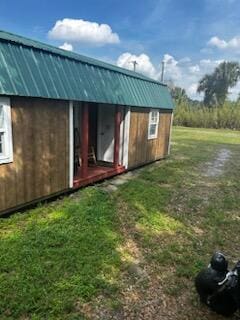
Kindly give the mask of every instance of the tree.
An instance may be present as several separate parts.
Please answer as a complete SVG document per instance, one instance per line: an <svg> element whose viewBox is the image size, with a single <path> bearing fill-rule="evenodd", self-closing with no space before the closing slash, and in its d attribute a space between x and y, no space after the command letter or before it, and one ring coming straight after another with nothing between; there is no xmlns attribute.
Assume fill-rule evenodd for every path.
<svg viewBox="0 0 240 320"><path fill-rule="evenodd" d="M204 105L210 106L223 105L227 97L229 88L234 87L237 83L240 77L240 66L238 62L227 62L223 62L216 68L212 74L207 74L200 80L199 85L197 90L199 93L204 92Z"/></svg>
<svg viewBox="0 0 240 320"><path fill-rule="evenodd" d="M197 92L204 92L204 101L203 99L204 105L209 106L215 105L217 102L215 91L215 83L213 75L208 75L207 73L200 81L197 90Z"/></svg>
<svg viewBox="0 0 240 320"><path fill-rule="evenodd" d="M179 103L180 103L184 102L188 100L188 97L186 93L185 89L176 86L176 87L171 88L171 94L175 101Z"/></svg>

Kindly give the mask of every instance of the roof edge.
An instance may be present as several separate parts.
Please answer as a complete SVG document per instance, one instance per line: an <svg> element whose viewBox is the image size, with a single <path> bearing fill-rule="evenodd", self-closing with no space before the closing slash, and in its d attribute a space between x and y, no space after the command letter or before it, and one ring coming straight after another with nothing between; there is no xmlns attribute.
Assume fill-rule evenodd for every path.
<svg viewBox="0 0 240 320"><path fill-rule="evenodd" d="M48 44L19 35L9 32L0 29L0 40L6 41L35 49L40 50L44 52L49 52L53 54L87 64L92 65L105 69L120 73L131 77L150 82L155 83L162 86L167 87L167 85L151 78L141 74L109 63L79 54L74 52L70 52Z"/></svg>

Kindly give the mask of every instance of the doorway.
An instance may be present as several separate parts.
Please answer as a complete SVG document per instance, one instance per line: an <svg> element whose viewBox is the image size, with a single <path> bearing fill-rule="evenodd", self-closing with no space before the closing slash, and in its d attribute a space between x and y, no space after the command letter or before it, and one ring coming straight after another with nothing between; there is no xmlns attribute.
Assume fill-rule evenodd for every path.
<svg viewBox="0 0 240 320"><path fill-rule="evenodd" d="M122 127L123 120L121 116L122 110L113 105L108 105L93 103L76 103L74 106L74 113L73 111L74 120L74 187L78 187L84 185L109 177L124 171L126 170L121 164L120 154L122 145L121 136ZM119 160L119 162L116 162L116 153ZM120 114L120 117L116 118L116 114ZM116 119L120 119L121 120L117 122ZM121 138L116 139L117 136Z"/></svg>

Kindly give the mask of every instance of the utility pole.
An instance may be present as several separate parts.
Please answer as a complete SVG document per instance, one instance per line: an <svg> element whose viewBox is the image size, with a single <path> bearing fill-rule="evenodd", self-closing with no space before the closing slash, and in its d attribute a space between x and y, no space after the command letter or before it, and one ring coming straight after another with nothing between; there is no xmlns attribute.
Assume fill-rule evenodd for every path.
<svg viewBox="0 0 240 320"><path fill-rule="evenodd" d="M163 59L162 63L162 67L161 76L161 81L163 84L164 80L164 70L165 66L165 62Z"/></svg>
<svg viewBox="0 0 240 320"><path fill-rule="evenodd" d="M131 61L129 62L133 64L133 68L134 72L136 72L136 68L137 64L138 64L136 60Z"/></svg>

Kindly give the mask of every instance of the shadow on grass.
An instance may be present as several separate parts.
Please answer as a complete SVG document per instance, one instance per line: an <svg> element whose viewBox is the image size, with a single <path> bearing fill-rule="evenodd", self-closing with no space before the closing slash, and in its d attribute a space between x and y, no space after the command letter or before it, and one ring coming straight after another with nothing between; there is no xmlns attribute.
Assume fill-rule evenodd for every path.
<svg viewBox="0 0 240 320"><path fill-rule="evenodd" d="M74 306L76 302L85 302L100 292L111 296L117 289L117 281L121 259L116 249L121 241L117 228L116 208L109 196L95 188L88 188L80 193L81 198L77 200L73 198L66 199L63 203L44 206L31 211L24 215L15 215L8 219L1 220L0 261L0 313L10 319L26 315L39 316L35 319L51 318L50 315L54 317L61 315L61 319L65 319L65 314L75 313Z"/></svg>

